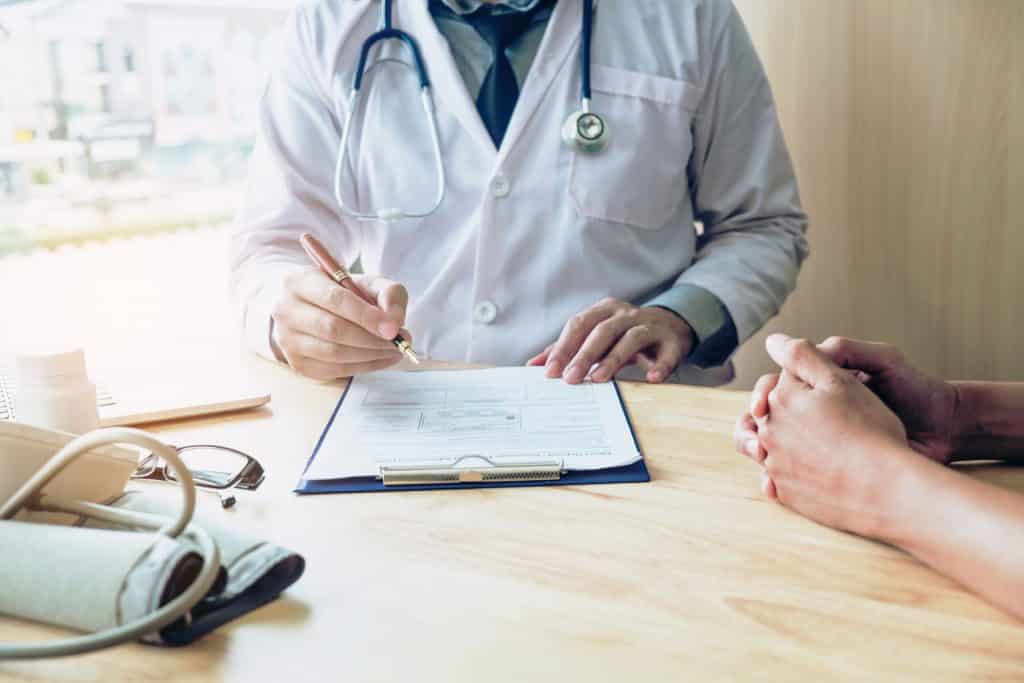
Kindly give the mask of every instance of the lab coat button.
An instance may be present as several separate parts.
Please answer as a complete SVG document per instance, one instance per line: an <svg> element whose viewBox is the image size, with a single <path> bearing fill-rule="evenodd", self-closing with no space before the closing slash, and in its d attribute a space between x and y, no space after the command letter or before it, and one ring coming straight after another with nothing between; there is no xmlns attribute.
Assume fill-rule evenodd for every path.
<svg viewBox="0 0 1024 683"><path fill-rule="evenodd" d="M502 174L498 174L493 180L491 184L491 188L493 196L499 198L503 198L509 195L511 188L510 182L506 176Z"/></svg>
<svg viewBox="0 0 1024 683"><path fill-rule="evenodd" d="M497 307L493 302L485 300L476 304L473 312L474 320L478 323L488 325L493 323L497 317Z"/></svg>

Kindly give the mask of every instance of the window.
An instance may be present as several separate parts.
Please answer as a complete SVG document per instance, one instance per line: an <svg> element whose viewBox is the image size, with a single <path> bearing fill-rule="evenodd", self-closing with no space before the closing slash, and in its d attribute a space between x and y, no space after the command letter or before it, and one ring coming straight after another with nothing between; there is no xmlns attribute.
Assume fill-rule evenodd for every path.
<svg viewBox="0 0 1024 683"><path fill-rule="evenodd" d="M106 45L103 41L95 43L96 55L96 67L95 69L97 73L104 73L108 72L107 59L107 50Z"/></svg>
<svg viewBox="0 0 1024 683"><path fill-rule="evenodd" d="M294 0L215 0L199 3L189 0L112 0L100 4L92 0L0 0L0 255L35 245L48 245L177 228L224 224L238 200L255 136L258 99L275 53L280 27Z"/></svg>

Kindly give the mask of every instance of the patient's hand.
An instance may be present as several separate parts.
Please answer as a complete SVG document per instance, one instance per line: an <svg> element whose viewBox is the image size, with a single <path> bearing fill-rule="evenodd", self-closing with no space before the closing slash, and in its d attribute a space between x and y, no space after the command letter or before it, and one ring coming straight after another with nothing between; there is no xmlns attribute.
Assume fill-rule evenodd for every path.
<svg viewBox="0 0 1024 683"><path fill-rule="evenodd" d="M749 415L737 427L738 445L743 446L750 440L741 436L745 430L756 434L758 453L744 451L762 461L768 480L766 486L783 504L821 523L868 536L881 536L909 465L917 458L907 447L906 433L900 419L851 373L835 364L810 343L775 334L767 340L768 352L782 368L781 374L762 378Z"/></svg>
<svg viewBox="0 0 1024 683"><path fill-rule="evenodd" d="M900 351L892 345L832 337L819 346L822 352L839 366L864 373L866 383L902 421L907 431L910 446L916 451L940 463L947 464L952 460L959 402L957 390L954 385L932 377L911 366Z"/></svg>

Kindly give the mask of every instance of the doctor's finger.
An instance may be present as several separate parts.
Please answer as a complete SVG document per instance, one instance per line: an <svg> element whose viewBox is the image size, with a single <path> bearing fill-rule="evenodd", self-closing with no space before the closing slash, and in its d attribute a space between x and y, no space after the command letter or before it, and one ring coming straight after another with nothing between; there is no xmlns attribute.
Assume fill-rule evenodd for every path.
<svg viewBox="0 0 1024 683"><path fill-rule="evenodd" d="M385 323L386 328L382 327L380 332L384 338L391 339L398 334L401 327L405 322L409 297L407 289L402 285L380 276L358 276L356 279L359 285L369 294L374 297L377 304L393 327Z"/></svg>
<svg viewBox="0 0 1024 683"><path fill-rule="evenodd" d="M637 353L629 361L634 362L645 372L646 380L651 383L662 383L679 364L683 359L683 347L677 338L673 336L666 339L659 339L656 333L654 343Z"/></svg>
<svg viewBox="0 0 1024 683"><path fill-rule="evenodd" d="M542 366L546 364L551 351L554 345L549 345L545 350L528 360L526 364L528 366Z"/></svg>
<svg viewBox="0 0 1024 683"><path fill-rule="evenodd" d="M671 332L665 331L663 334L668 336L657 340L657 350L654 362L647 373L646 378L649 383L660 383L666 380L683 359L683 346L680 340Z"/></svg>
<svg viewBox="0 0 1024 683"><path fill-rule="evenodd" d="M391 359L374 361L362 363L345 364L331 363L304 357L298 357L294 361L290 361L290 365L296 372L310 378L323 381L349 377L385 369L398 363L399 359Z"/></svg>
<svg viewBox="0 0 1024 683"><path fill-rule="evenodd" d="M296 331L288 330L279 335L281 349L288 358L303 357L325 362L339 364L348 364L381 360L400 360L401 354L392 344L389 348L363 348L338 344Z"/></svg>
<svg viewBox="0 0 1024 683"><path fill-rule="evenodd" d="M646 373L653 369L655 365L655 360L654 356L650 354L649 350L637 354L630 360L637 365Z"/></svg>
<svg viewBox="0 0 1024 683"><path fill-rule="evenodd" d="M658 342L657 338L652 328L646 325L635 325L626 319L625 324L626 329L619 331L613 346L604 355L592 376L594 381L601 382L609 380L621 369L632 362L643 351ZM657 357L647 365L648 373L654 371L658 365Z"/></svg>
<svg viewBox="0 0 1024 683"><path fill-rule="evenodd" d="M353 322L374 335L389 340L395 336L399 327L386 313L376 306L366 301L359 295L340 286L321 273L311 273L298 278L292 285L294 293L300 298L346 320Z"/></svg>
<svg viewBox="0 0 1024 683"><path fill-rule="evenodd" d="M594 377L595 381L606 381L632 358L635 353L650 344L651 340L641 343L628 344L623 348L619 348L621 340L625 339L624 335L636 339L645 333L634 334L634 330L645 330L644 326L631 327L635 324L628 317L614 316L595 326L569 364L565 372L565 380L571 384L581 382L596 362L601 361L599 368L606 370L602 377Z"/></svg>
<svg viewBox="0 0 1024 683"><path fill-rule="evenodd" d="M364 362L360 363L344 364L340 367L343 373L341 377L353 377L359 375L366 374L389 368L399 363L401 359L401 353L396 358Z"/></svg>
<svg viewBox="0 0 1024 683"><path fill-rule="evenodd" d="M342 377L341 365L298 356L294 358L288 358L289 365L294 371L303 376L313 379L323 381L328 381Z"/></svg>
<svg viewBox="0 0 1024 683"><path fill-rule="evenodd" d="M276 307L273 315L275 323L287 329L297 331L336 344L371 349L383 350L394 348L390 342L373 335L357 325L317 306L300 299L289 297Z"/></svg>
<svg viewBox="0 0 1024 683"><path fill-rule="evenodd" d="M566 323L558 340L552 349L547 360L547 377L559 377L585 341L596 326L612 316L612 311L598 305L576 315Z"/></svg>

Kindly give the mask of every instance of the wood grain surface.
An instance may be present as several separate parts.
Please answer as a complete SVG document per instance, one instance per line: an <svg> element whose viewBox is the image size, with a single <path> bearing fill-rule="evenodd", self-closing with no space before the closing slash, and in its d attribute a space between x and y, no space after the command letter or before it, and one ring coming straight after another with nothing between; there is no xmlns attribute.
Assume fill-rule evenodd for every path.
<svg viewBox="0 0 1024 683"><path fill-rule="evenodd" d="M260 491L239 493L238 508L224 513L211 496L202 496L204 514L226 515L238 525L304 554L308 573L281 599L185 649L163 650L134 644L71 659L0 664L0 681L561 681L1013 681L1024 680L1024 627L896 549L817 526L760 497L756 467L732 452L731 422L747 402L744 394L723 391L627 384L621 388L654 480L652 484L298 497L290 491L340 392L341 384L318 384L239 353L222 285L223 233L197 232L0 261L0 290L33 293L7 299L3 311L5 342L53 344L70 328L85 345L96 372L141 377L174 374L183 382L212 381L214 370L239 369L273 389L269 407L237 415L158 425L154 430L173 443L215 442L249 451L265 464L269 476ZM60 630L0 618L0 641L59 637ZM977 474L1024 492L1021 469L985 468ZM47 290L52 271L66 274L59 291Z"/></svg>
<svg viewBox="0 0 1024 683"><path fill-rule="evenodd" d="M1019 351L1024 305L1024 270L1019 265L1024 253L1024 14L1021 0L736 0L772 81L782 121L799 176L804 204L811 217L811 253L795 293L780 316L738 354L739 386L747 387L772 366L763 349L763 338L770 331L783 330L819 341L834 333L899 344L919 366L950 379L1024 380L1024 356Z"/></svg>

